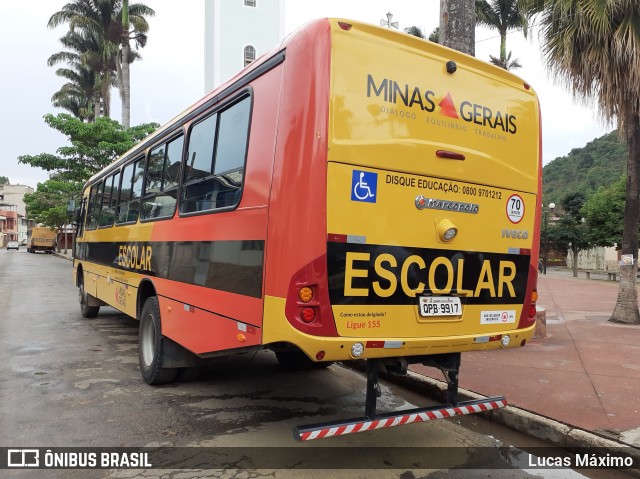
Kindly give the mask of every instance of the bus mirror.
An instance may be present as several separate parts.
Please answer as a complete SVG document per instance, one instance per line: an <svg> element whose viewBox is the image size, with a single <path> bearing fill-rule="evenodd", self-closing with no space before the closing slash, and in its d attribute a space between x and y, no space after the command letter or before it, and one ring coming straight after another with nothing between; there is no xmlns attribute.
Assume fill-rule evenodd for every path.
<svg viewBox="0 0 640 479"><path fill-rule="evenodd" d="M73 214L74 210L76 210L75 201L74 199L68 201L66 211L67 209L67 215L70 216Z"/></svg>
<svg viewBox="0 0 640 479"><path fill-rule="evenodd" d="M79 224L81 220L81 208L79 207L75 209L75 216L74 214L76 224Z"/></svg>

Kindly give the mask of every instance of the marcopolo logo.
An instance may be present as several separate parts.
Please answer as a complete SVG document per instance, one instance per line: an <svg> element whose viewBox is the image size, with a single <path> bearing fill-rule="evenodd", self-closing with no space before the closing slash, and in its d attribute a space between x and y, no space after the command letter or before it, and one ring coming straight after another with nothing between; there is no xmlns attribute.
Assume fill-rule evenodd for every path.
<svg viewBox="0 0 640 479"><path fill-rule="evenodd" d="M461 119L466 122L512 134L517 132L517 119L515 115L496 110L482 104L464 100L457 105L450 92L446 93L436 105L437 95L435 91L422 87L405 83L400 83L392 79L386 78L377 81L372 75L368 73L367 80L367 97L374 97L382 98L385 102L431 113L439 107L439 114L454 119Z"/></svg>

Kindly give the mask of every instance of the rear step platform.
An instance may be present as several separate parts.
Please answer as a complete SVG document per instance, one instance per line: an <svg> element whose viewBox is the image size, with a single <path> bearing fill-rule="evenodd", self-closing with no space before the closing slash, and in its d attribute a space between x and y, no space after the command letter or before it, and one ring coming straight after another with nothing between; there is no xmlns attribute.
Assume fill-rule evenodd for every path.
<svg viewBox="0 0 640 479"><path fill-rule="evenodd" d="M379 361L374 359L367 360L367 386L364 417L299 426L294 429L293 436L296 441L306 441L356 433L378 429L394 427L409 424L453 417L504 408L508 405L505 396L500 396L461 402L457 403L458 376L460 361L458 352L452 359L446 367L442 368L448 383L447 396L447 404L423 408L416 408L381 414L376 414L376 402L381 393L378 382L379 368Z"/></svg>

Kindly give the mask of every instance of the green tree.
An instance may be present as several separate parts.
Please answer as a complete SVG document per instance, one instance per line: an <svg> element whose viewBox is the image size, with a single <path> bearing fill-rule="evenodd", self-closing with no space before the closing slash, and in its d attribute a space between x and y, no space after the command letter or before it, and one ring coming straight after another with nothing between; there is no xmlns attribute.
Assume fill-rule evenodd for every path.
<svg viewBox="0 0 640 479"><path fill-rule="evenodd" d="M9 184L9 178L5 176L0 176L0 186L5 184Z"/></svg>
<svg viewBox="0 0 640 479"><path fill-rule="evenodd" d="M68 138L70 146L63 146L57 149L56 154L44 153L36 155L23 155L18 158L18 162L43 169L51 174L56 180L72 182L85 182L93 175L112 162L138 142L154 131L159 125L154 123L144 124L127 129L114 120L104 117L97 118L94 123L84 123L80 120L68 114L60 114L56 116L48 114L43 118L49 126L59 131Z"/></svg>
<svg viewBox="0 0 640 479"><path fill-rule="evenodd" d="M81 195L82 182L72 182L50 179L38 184L34 193L24 195L24 201L26 205L28 218L35 220L39 224L56 229L63 233L65 225L69 224L71 220L68 216L66 206L69 200L73 199L78 201ZM66 244L65 249L66 254Z"/></svg>
<svg viewBox="0 0 640 479"><path fill-rule="evenodd" d="M561 205L565 213L549 230L550 242L558 249L571 251L573 258L573 276L577 278L578 253L590 246L587 234L587 228L584 223L581 211L585 201L585 196L581 193L573 193L566 196L561 203Z"/></svg>
<svg viewBox="0 0 640 479"><path fill-rule="evenodd" d="M607 187L600 187L597 192L589 197L582 208L582 212L586 220L587 230L587 238L593 244L599 246L610 247L616 245L619 247L622 243L624 216L625 190L626 179L623 175L619 181Z"/></svg>
<svg viewBox="0 0 640 479"><path fill-rule="evenodd" d="M100 85L103 115L110 117L110 88L115 74L120 81L118 85L121 92L130 92L130 87L128 75L128 65L140 56L133 53L127 48L123 55L120 48L125 42L128 48L130 38L136 39L136 46L144 46L146 42L146 36L149 26L144 16L153 16L155 11L143 4L127 4L127 11L125 15L125 23L123 23L123 0L73 0L51 16L47 24L51 29L68 22L71 32L80 31L87 37L91 37L97 40L99 44L97 51L100 60L94 59L93 64L96 72L100 73ZM126 77L120 74L120 70L125 63L127 71ZM123 123L129 124L129 116ZM126 111L128 116L129 107L127 106ZM123 28L126 23L127 29Z"/></svg>
<svg viewBox="0 0 640 479"><path fill-rule="evenodd" d="M54 106L65 109L81 120L92 122L102 111L101 83L101 76L103 69L101 62L102 56L100 52L101 46L101 41L96 35L89 32L70 31L64 36L60 40L66 50L51 55L48 60L48 66L54 66L60 63L66 63L69 68L59 68L55 74L70 81L63 85L59 91L52 96L52 102Z"/></svg>
<svg viewBox="0 0 640 479"><path fill-rule="evenodd" d="M434 43L439 43L439 31L440 31L439 27L436 27L431 33L428 38L428 40Z"/></svg>
<svg viewBox="0 0 640 479"><path fill-rule="evenodd" d="M521 13L518 4L518 0L475 0L476 18L476 24L485 26L498 31L500 36L500 48L499 57L490 55L491 63L507 70L515 69L522 67L517 59L511 60L511 51L507 55L506 44L506 39L508 31L521 31L526 38L528 27L528 22L526 16Z"/></svg>
<svg viewBox="0 0 640 479"><path fill-rule="evenodd" d="M634 256L633 265L621 267L621 277L616 304L610 320L616 322L640 324L636 283L638 252L638 229L640 221L640 27L640 6L637 0L521 0L525 12L529 15L537 14L543 53L552 73L569 87L575 95L582 99L595 99L603 119L611 121L617 118L620 135L626 140L628 151L626 170L627 171L622 254Z"/></svg>
<svg viewBox="0 0 640 479"><path fill-rule="evenodd" d="M618 181L623 174L626 164L627 153L625 144L617 139L617 132L611 132L587 143L584 147L572 149L567 155L556 159L545 165L543 172L543 195L546 201L559 202L567 193L582 191L588 197L596 192L602 186L607 187Z"/></svg>
<svg viewBox="0 0 640 479"><path fill-rule="evenodd" d="M419 27L415 26L414 26L409 27L404 29L405 33L406 33L412 36L419 37L417 38L425 39L424 33L422 31Z"/></svg>

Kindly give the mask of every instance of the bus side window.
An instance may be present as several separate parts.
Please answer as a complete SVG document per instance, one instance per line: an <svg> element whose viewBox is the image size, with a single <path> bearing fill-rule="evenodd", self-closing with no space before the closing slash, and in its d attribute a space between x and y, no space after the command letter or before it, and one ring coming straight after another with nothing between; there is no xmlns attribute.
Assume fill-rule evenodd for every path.
<svg viewBox="0 0 640 479"><path fill-rule="evenodd" d="M101 210L99 222L99 227L105 227L112 226L114 219L113 215L110 210L111 200L113 193L113 189L114 175L108 177L105 181Z"/></svg>
<svg viewBox="0 0 640 479"><path fill-rule="evenodd" d="M215 177L218 181L218 190L216 196L216 208L222 208L236 205L239 201L242 186L247 145L250 109L250 99L247 98L221 113L219 123L218 139L216 147L214 171Z"/></svg>
<svg viewBox="0 0 640 479"><path fill-rule="evenodd" d="M91 192L92 190L93 201L90 209L88 213L89 220L88 222L87 229L95 229L98 225L101 209L102 195L104 187L104 181L92 186Z"/></svg>
<svg viewBox="0 0 640 479"><path fill-rule="evenodd" d="M123 169L119 200L119 205L117 221L119 224L128 222L129 212L129 206L132 196L132 182L134 167L134 163L130 163Z"/></svg>
<svg viewBox="0 0 640 479"><path fill-rule="evenodd" d="M181 163L183 143L183 137L181 136L169 142L153 149L150 154L146 174L145 190L142 214L143 219L165 218L173 216L177 199L177 189L179 168Z"/></svg>
<svg viewBox="0 0 640 479"><path fill-rule="evenodd" d="M120 177L120 170L114 176L112 193L110 202L109 207L109 215L112 217L111 224L113 224L114 220L117 219L117 214L118 210L117 208L119 195Z"/></svg>
<svg viewBox="0 0 640 479"><path fill-rule="evenodd" d="M213 115L194 125L191 130L188 143L188 149L184 173L184 184L180 209L182 213L194 212L211 209L210 193L212 188L210 180L212 170L213 152L217 121L217 115Z"/></svg>
<svg viewBox="0 0 640 479"><path fill-rule="evenodd" d="M94 184L90 189L89 196L88 204L86 210L86 214L85 219L86 229L91 229L91 225L94 220L94 209L96 193L97 185Z"/></svg>
<svg viewBox="0 0 640 479"><path fill-rule="evenodd" d="M180 209L181 213L187 213L231 207L238 204L242 185L247 144L250 108L250 97L246 97L220 113L196 124L191 130L188 147Z"/></svg>

